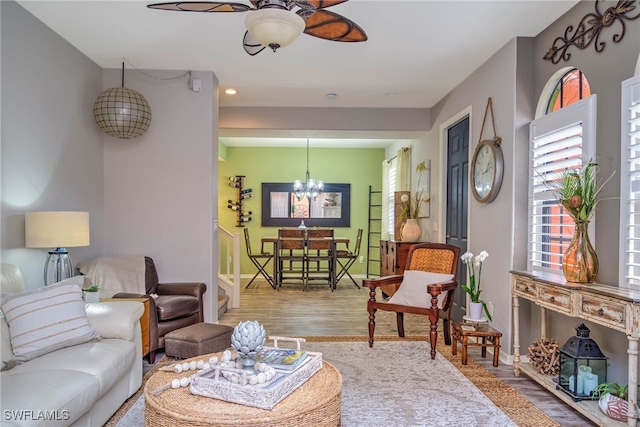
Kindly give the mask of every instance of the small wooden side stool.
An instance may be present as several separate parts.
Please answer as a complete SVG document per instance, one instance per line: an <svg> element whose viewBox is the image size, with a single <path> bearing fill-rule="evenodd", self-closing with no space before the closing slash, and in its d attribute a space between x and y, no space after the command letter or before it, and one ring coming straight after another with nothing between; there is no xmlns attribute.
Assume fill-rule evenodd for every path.
<svg viewBox="0 0 640 427"><path fill-rule="evenodd" d="M487 323L465 323L461 325L455 322L451 322L452 336L452 346L451 351L453 356L457 354L457 345L459 341L462 345L462 357L461 361L463 365L467 365L468 353L468 346L481 346L481 356L485 359L487 346L493 346L494 350L493 359L493 366L497 368L499 361L500 337L503 336L501 332L493 328ZM475 337L476 341L469 341L469 337Z"/></svg>

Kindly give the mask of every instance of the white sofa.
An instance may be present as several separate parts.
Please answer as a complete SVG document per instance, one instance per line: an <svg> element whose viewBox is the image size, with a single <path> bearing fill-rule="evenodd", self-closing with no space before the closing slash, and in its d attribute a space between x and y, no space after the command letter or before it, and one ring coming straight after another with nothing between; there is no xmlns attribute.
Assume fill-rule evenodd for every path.
<svg viewBox="0 0 640 427"><path fill-rule="evenodd" d="M142 386L142 344L139 320L144 310L142 303L130 301L83 304L89 322L100 337L88 342L54 350L12 367L14 358L9 324L4 312L0 311L2 370L0 377L0 426L80 426L101 427L125 401ZM14 294L24 290L24 281L18 267L8 264L1 264L0 289L4 297L8 293Z"/></svg>

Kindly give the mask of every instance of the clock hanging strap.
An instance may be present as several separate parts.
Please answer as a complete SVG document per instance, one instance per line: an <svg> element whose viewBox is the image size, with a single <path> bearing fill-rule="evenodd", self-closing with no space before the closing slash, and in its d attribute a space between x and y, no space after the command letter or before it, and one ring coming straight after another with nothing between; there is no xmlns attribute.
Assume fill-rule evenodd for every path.
<svg viewBox="0 0 640 427"><path fill-rule="evenodd" d="M487 115L490 111L491 115L491 118L494 136L492 140L493 140L496 145L501 145L501 137L497 136L496 130L493 110L492 105L492 98L489 96L487 105L485 111L482 125L480 134L479 143L483 140L482 136L484 131L484 127L487 119Z"/></svg>

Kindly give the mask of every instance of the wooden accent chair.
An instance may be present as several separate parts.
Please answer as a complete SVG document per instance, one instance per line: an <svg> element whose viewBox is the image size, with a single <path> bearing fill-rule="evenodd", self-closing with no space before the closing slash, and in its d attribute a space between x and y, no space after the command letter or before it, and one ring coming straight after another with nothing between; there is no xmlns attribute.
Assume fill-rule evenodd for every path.
<svg viewBox="0 0 640 427"><path fill-rule="evenodd" d="M262 246L260 252L253 252L251 248L251 243L249 233L249 231L245 226L244 231L245 244L248 257L258 270L245 287L246 290L260 274L268 281L272 288L276 288L274 281L270 274L266 271L266 267L275 255L264 250Z"/></svg>
<svg viewBox="0 0 640 427"><path fill-rule="evenodd" d="M363 279L363 286L370 289L370 297L367 304L369 315L369 346L373 348L375 324L375 314L377 310L393 311L397 313L398 336L404 337L404 313L420 314L428 316L430 321L430 332L431 358L435 359L437 335L437 325L439 318L443 317L443 330L446 344L451 345L450 321L455 291L458 285L457 280L457 271L460 249L452 245L437 243L420 243L412 246L409 252L405 272L401 275L388 276L375 279ZM387 301L376 301L376 288L385 285L394 285L397 293ZM424 277L425 273L418 273L414 271L433 273L433 280L423 280L419 283L410 283L409 277ZM405 304L399 304L395 301L401 301L404 296ZM428 293L422 301L421 298L424 292ZM402 285L406 286L401 292ZM423 288L426 283L426 292Z"/></svg>

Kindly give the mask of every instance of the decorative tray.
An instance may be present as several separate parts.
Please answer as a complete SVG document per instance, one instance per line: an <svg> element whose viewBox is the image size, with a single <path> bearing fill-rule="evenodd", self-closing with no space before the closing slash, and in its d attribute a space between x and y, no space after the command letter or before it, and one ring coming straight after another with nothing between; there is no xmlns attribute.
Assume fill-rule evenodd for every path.
<svg viewBox="0 0 640 427"><path fill-rule="evenodd" d="M322 353L307 351L306 360L301 365L291 372L276 370L275 376L269 381L259 384L252 385L248 384L244 385L231 381L223 375L219 375L213 370L191 378L189 389L192 394L219 399L225 401L269 410L299 387L322 368Z"/></svg>

